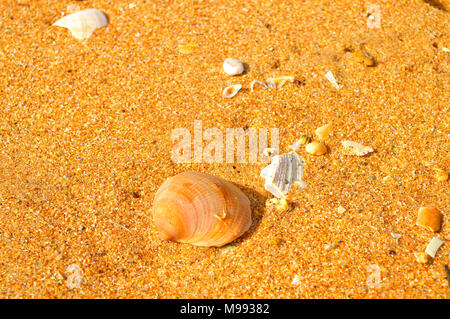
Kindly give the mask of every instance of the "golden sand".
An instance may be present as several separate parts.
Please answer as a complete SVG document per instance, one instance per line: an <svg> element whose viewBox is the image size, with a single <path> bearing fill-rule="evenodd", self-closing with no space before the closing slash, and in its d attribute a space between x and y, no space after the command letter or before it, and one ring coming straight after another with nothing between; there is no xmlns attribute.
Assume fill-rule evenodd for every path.
<svg viewBox="0 0 450 319"><path fill-rule="evenodd" d="M84 1L0 0L0 298L24 297L191 298L447 298L449 291L444 265L449 265L449 182L435 179L435 168L449 171L449 13L436 5L437 1L375 1L381 8L381 28L368 28L368 1L198 1L102 0ZM302 146L298 152L304 160L306 188L292 190L288 212L265 204L270 197L259 174L263 164L176 164L171 161L171 129L180 127L192 129L194 120L203 120L203 128L258 127L279 127L283 152L303 134L313 135L314 130L325 123L333 123L333 133L324 140L329 152L321 156L309 155ZM154 193L166 178L187 170L203 171L233 181L251 198L255 222L247 234L224 248L205 248L165 241L158 238L150 213ZM97 30L87 41L79 42L65 29L51 26L57 19L77 9L96 8L108 14L109 26ZM434 234L414 224L420 206L434 206L444 214L440 238L447 240L430 264L419 264L413 252L423 252ZM304 84L272 89L249 90L251 81L286 75L295 75ZM340 152L342 139L355 140L376 150L365 157L345 156ZM222 70L223 60L233 56L247 64L248 70L240 77L228 77ZM371 68L351 57L361 44L377 61ZM223 88L240 82L244 88L232 100L221 97ZM341 87L337 90L324 77L331 70ZM369 284L379 270L379 284ZM396 240L391 233L402 235Z"/></svg>

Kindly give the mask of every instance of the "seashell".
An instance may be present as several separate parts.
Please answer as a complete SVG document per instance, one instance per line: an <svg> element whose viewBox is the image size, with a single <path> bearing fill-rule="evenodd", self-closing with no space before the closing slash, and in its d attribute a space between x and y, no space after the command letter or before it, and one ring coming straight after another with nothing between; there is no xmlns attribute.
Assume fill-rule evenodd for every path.
<svg viewBox="0 0 450 319"><path fill-rule="evenodd" d="M336 79L331 71L328 71L325 75L325 76L330 83L337 89L341 88L340 87Z"/></svg>
<svg viewBox="0 0 450 319"><path fill-rule="evenodd" d="M344 154L348 155L352 155L363 156L368 154L374 151L373 147L366 146L357 142L346 140L345 140L341 142L341 143L344 149Z"/></svg>
<svg viewBox="0 0 450 319"><path fill-rule="evenodd" d="M72 35L79 40L83 40L89 38L96 29L104 27L108 24L108 19L104 13L96 9L86 9L81 11L76 12L63 17L55 22L53 25L65 28L71 31Z"/></svg>
<svg viewBox="0 0 450 319"><path fill-rule="evenodd" d="M332 124L328 123L320 127L315 130L315 134L317 135L320 140L322 140L329 136L331 134L332 130Z"/></svg>
<svg viewBox="0 0 450 319"><path fill-rule="evenodd" d="M308 135L302 134L297 141L293 144L289 146L292 150L296 151L299 150L301 144L302 145L308 144L311 142L311 138Z"/></svg>
<svg viewBox="0 0 450 319"><path fill-rule="evenodd" d="M433 232L437 232L441 229L441 225L443 217L442 213L440 211L433 207L420 207L418 211L418 217L417 215L416 225L417 225L426 229Z"/></svg>
<svg viewBox="0 0 450 319"><path fill-rule="evenodd" d="M237 59L233 58L228 58L224 61L223 66L224 72L229 75L239 75L243 73L244 71L244 66L242 62Z"/></svg>
<svg viewBox="0 0 450 319"><path fill-rule="evenodd" d="M242 85L240 84L235 84L237 85L233 85L226 87L223 91L223 97L227 98L231 98L235 96L240 90L242 87Z"/></svg>
<svg viewBox="0 0 450 319"><path fill-rule="evenodd" d="M299 156L294 152L290 152L282 155L277 155L272 158L272 162L261 171L260 176L265 179L265 184L264 186L266 190L279 199L286 198L292 184L296 184L302 188L306 187L305 183L301 180L303 173L304 164L300 156Z"/></svg>
<svg viewBox="0 0 450 319"><path fill-rule="evenodd" d="M222 246L234 240L247 231L252 223L250 201L242 191L231 183L221 178L199 172L185 172L167 179L158 190L156 194L152 209L153 213L153 219L162 238L179 242L200 246Z"/></svg>
<svg viewBox="0 0 450 319"><path fill-rule="evenodd" d="M317 155L317 156L326 154L328 149L327 148L323 143L315 141L312 142L307 144L305 147L306 152L307 152L313 155Z"/></svg>
<svg viewBox="0 0 450 319"><path fill-rule="evenodd" d="M253 80L251 83L251 91L253 91L256 84L262 85L264 89L266 89L269 87L264 82L256 80Z"/></svg>

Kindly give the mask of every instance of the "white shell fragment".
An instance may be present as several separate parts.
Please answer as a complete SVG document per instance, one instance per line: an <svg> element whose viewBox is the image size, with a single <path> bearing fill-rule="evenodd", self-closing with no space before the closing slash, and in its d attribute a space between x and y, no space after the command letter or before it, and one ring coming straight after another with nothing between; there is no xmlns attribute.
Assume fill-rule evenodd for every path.
<svg viewBox="0 0 450 319"><path fill-rule="evenodd" d="M80 11L68 15L56 21L53 25L65 28L69 30L76 39L83 40L89 38L96 29L104 27L108 24L108 19L104 13L96 9L88 9Z"/></svg>
<svg viewBox="0 0 450 319"><path fill-rule="evenodd" d="M363 156L374 151L373 148L364 145L357 142L346 140L345 140L341 142L341 143L344 148L344 153L347 155L352 155Z"/></svg>
<svg viewBox="0 0 450 319"><path fill-rule="evenodd" d="M275 155L276 149L272 148L266 148L263 150L263 154L268 157L271 157Z"/></svg>
<svg viewBox="0 0 450 319"><path fill-rule="evenodd" d="M262 85L264 89L266 89L269 87L264 82L256 80L253 80L251 83L251 90L252 92L256 84Z"/></svg>
<svg viewBox="0 0 450 319"><path fill-rule="evenodd" d="M305 183L301 180L303 173L304 164L300 156L294 152L290 152L288 153L274 156L270 165L266 166L259 175L265 179L265 189L278 198L285 198L290 189L293 182L303 188L305 187Z"/></svg>
<svg viewBox="0 0 450 319"><path fill-rule="evenodd" d="M242 85L240 84L235 84L237 85L232 85L227 87L223 90L223 94L222 94L224 98L231 98L235 96L240 90L242 87Z"/></svg>
<svg viewBox="0 0 450 319"><path fill-rule="evenodd" d="M333 74L331 71L328 71L325 75L325 76L336 89L339 89L340 88L338 83Z"/></svg>
<svg viewBox="0 0 450 319"><path fill-rule="evenodd" d="M228 74L229 75L238 75L242 74L244 70L244 66L242 62L237 59L233 58L228 58L224 61L223 66L224 72Z"/></svg>
<svg viewBox="0 0 450 319"><path fill-rule="evenodd" d="M278 83L278 85L279 89L280 88L287 82L295 83L295 77L293 76L279 76L281 77L269 78L265 81L268 83L268 87L271 88L276 88Z"/></svg>
<svg viewBox="0 0 450 319"><path fill-rule="evenodd" d="M444 241L437 237L434 237L430 242L426 248L425 252L430 256L434 258L435 256L437 251L444 242Z"/></svg>

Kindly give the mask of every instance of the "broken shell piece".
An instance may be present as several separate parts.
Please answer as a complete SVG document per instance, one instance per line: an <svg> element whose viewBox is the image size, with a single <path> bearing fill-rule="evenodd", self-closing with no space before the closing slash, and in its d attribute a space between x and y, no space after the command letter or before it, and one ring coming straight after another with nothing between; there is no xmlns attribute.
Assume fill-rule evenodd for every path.
<svg viewBox="0 0 450 319"><path fill-rule="evenodd" d="M433 232L437 232L440 230L441 226L442 219L443 217L441 212L435 208L421 207L420 207L418 211L418 215L416 223L419 226L427 229Z"/></svg>
<svg viewBox="0 0 450 319"><path fill-rule="evenodd" d="M287 82L295 83L295 77L293 76L279 76L281 77L269 78L265 81L267 82L269 87L273 88L277 87L277 83L279 83L278 87L280 88Z"/></svg>
<svg viewBox="0 0 450 319"><path fill-rule="evenodd" d="M422 264L426 264L430 262L431 260L431 258L427 253L423 252L414 252L415 257L417 262Z"/></svg>
<svg viewBox="0 0 450 319"><path fill-rule="evenodd" d="M327 154L327 147L322 143L315 141L313 141L305 146L305 150L309 153L313 155L324 155L326 152Z"/></svg>
<svg viewBox="0 0 450 319"><path fill-rule="evenodd" d="M341 214L345 213L346 211L346 209L344 207L340 206L337 208L338 213Z"/></svg>
<svg viewBox="0 0 450 319"><path fill-rule="evenodd" d="M448 175L447 171L444 170L439 168L434 168L435 173L434 176L439 182L444 182L448 180Z"/></svg>
<svg viewBox="0 0 450 319"><path fill-rule="evenodd" d="M284 212L288 210L289 210L289 204L285 197L280 199L276 198L271 198L269 201L269 203L274 205L276 210L280 212Z"/></svg>
<svg viewBox="0 0 450 319"><path fill-rule="evenodd" d="M315 134L317 135L320 140L322 140L329 136L331 133L332 129L332 125L329 123L320 127L315 130Z"/></svg>
<svg viewBox="0 0 450 319"><path fill-rule="evenodd" d="M344 153L347 155L352 155L363 156L370 153L374 151L371 147L352 141L351 141L346 140L341 142L341 143L344 148Z"/></svg>
<svg viewBox="0 0 450 319"><path fill-rule="evenodd" d="M269 87L264 82L256 80L253 80L251 83L251 90L252 92L256 84L258 84L262 85L264 89L266 89Z"/></svg>
<svg viewBox="0 0 450 319"><path fill-rule="evenodd" d="M108 19L104 13L96 9L88 9L80 11L68 15L56 21L53 25L65 28L69 30L76 39L83 40L89 38L96 29L104 27L108 24Z"/></svg>
<svg viewBox="0 0 450 319"><path fill-rule="evenodd" d="M178 51L182 54L188 54L192 53L192 52L197 46L197 44L193 43L189 43L187 44L182 44L178 45Z"/></svg>
<svg viewBox="0 0 450 319"><path fill-rule="evenodd" d="M352 56L354 61L358 63L364 64L364 65L369 67L374 66L375 66L375 58L370 55L370 54L366 52L361 48L359 48L359 49L354 52L353 52Z"/></svg>
<svg viewBox="0 0 450 319"><path fill-rule="evenodd" d="M260 176L265 178L265 189L278 198L286 198L287 193L290 191L292 184L296 184L303 188L305 183L301 180L303 173L304 164L300 156L296 152L292 152L281 155L277 155L273 157L271 164L265 167L261 172Z"/></svg>
<svg viewBox="0 0 450 319"><path fill-rule="evenodd" d="M242 87L242 85L240 84L235 84L237 85L233 85L226 87L223 91L223 97L226 98L231 98L235 96L239 91Z"/></svg>
<svg viewBox="0 0 450 319"><path fill-rule="evenodd" d="M333 86L337 89L339 89L340 88L338 83L333 74L331 71L328 71L325 75L325 76Z"/></svg>
<svg viewBox="0 0 450 319"><path fill-rule="evenodd" d="M436 254L437 251L444 242L444 241L437 237L434 237L430 242L426 248L425 252L429 255L434 258Z"/></svg>
<svg viewBox="0 0 450 319"><path fill-rule="evenodd" d="M268 157L270 157L274 155L275 155L276 150L273 148L266 148L263 150L263 154Z"/></svg>
<svg viewBox="0 0 450 319"><path fill-rule="evenodd" d="M242 74L244 70L244 66L242 62L237 59L233 58L228 58L224 61L223 66L224 72L228 74L229 75L238 75Z"/></svg>
<svg viewBox="0 0 450 319"><path fill-rule="evenodd" d="M297 151L299 149L300 145L304 145L310 143L311 139L309 136L302 134L297 141L293 144L289 146L289 147L295 151Z"/></svg>

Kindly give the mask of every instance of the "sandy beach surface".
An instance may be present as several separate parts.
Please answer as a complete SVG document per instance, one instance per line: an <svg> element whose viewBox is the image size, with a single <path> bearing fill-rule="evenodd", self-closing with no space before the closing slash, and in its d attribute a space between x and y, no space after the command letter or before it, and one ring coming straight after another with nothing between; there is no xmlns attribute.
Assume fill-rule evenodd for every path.
<svg viewBox="0 0 450 319"><path fill-rule="evenodd" d="M88 0L84 1L0 0L0 298L448 298L449 286L445 266L450 264L449 181L436 179L437 172L446 173L450 169L449 72L449 1L306 1L249 1L222 0L214 1ZM294 188L289 195L289 210L278 210L268 202L273 196L264 189L264 181L259 175L264 163L174 163L171 158L173 128L187 128L192 132L195 119L202 121L203 128L278 128L282 153L304 133L316 139L315 128L331 122L333 132L323 140L329 151L323 156L309 155L302 146L297 152L304 160L306 189ZM190 169L217 175L238 185L250 199L254 221L249 231L237 240L221 248L198 247L160 239L150 213L156 190L167 178ZM75 39L67 29L51 26L60 17L89 7L106 13L110 22L83 41ZM420 206L435 206L444 216L440 233L433 233L416 225L417 212ZM272 89L250 88L251 82L278 76L293 76L300 81ZM414 252L423 252L432 238L436 236L446 241L427 265L417 262ZM341 144L343 140L357 141L375 150L364 157L344 155ZM222 63L228 57L236 57L247 65L243 75L231 77L223 72ZM231 100L221 97L225 86L240 83L244 88ZM360 47L374 58L376 65L369 67L356 55ZM379 5L380 27L369 24L374 14L372 5ZM334 87L324 75L331 70L340 87Z"/></svg>

